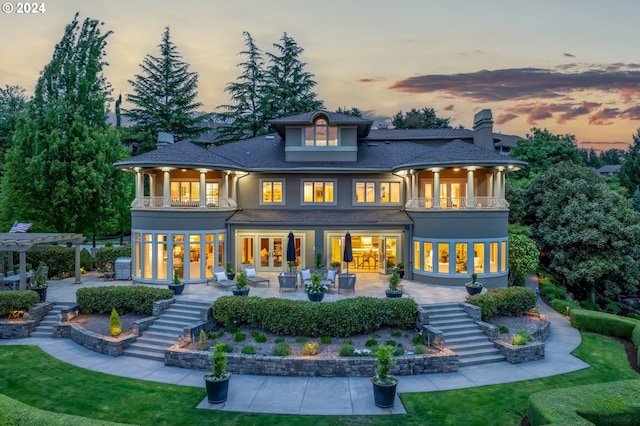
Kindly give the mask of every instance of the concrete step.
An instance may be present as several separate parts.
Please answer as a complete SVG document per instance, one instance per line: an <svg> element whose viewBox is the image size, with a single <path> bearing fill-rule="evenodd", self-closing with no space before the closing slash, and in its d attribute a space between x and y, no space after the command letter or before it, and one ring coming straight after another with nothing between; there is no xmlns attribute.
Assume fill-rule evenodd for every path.
<svg viewBox="0 0 640 426"><path fill-rule="evenodd" d="M463 340L459 343L453 343L449 341L446 342L446 347L456 352L462 351L470 349L474 349L495 348L495 346L490 340L486 339L479 339L475 341L470 341L466 339Z"/></svg>
<svg viewBox="0 0 640 426"><path fill-rule="evenodd" d="M149 325L148 331L161 333L174 334L180 334L180 336L183 332L184 326L180 326L176 325L177 326L163 325L156 325L155 321L150 327Z"/></svg>
<svg viewBox="0 0 640 426"><path fill-rule="evenodd" d="M472 358L469 359L459 360L459 367L464 367L474 365L478 365L482 364L500 362L505 361L505 356L501 355L491 355Z"/></svg>
<svg viewBox="0 0 640 426"><path fill-rule="evenodd" d="M42 330L34 331L29 335L29 337L42 338L52 338L53 336L53 331L52 329L47 332L46 330Z"/></svg>
<svg viewBox="0 0 640 426"><path fill-rule="evenodd" d="M182 307L184 306L196 308L205 309L211 308L212 304L213 303L207 302L202 302L176 299L176 301L170 306L175 307Z"/></svg>
<svg viewBox="0 0 640 426"><path fill-rule="evenodd" d="M437 318L430 318L428 324L436 328L440 326L444 326L448 325L464 323L467 324L474 324L475 326L475 321L469 317L465 315L465 316L454 317L446 319Z"/></svg>
<svg viewBox="0 0 640 426"><path fill-rule="evenodd" d="M154 360L164 362L164 354L161 355L157 353L127 348L123 352L124 355L145 359Z"/></svg>
<svg viewBox="0 0 640 426"><path fill-rule="evenodd" d="M146 333L136 339L136 343L140 343L151 344L159 345L170 346L176 342L175 337L161 337L150 335Z"/></svg>
<svg viewBox="0 0 640 426"><path fill-rule="evenodd" d="M473 349L461 350L456 351L460 359L465 358L475 358L492 355L501 355L501 353L498 349L494 347L494 348Z"/></svg>
<svg viewBox="0 0 640 426"><path fill-rule="evenodd" d="M433 326L443 332L445 336L455 332L469 330L478 330L478 326L472 322L463 322L465 323L442 324L437 327Z"/></svg>
<svg viewBox="0 0 640 426"><path fill-rule="evenodd" d="M161 345L157 345L141 343L136 341L137 342L132 343L127 349L132 349L142 351L158 353L164 354L165 349L169 346Z"/></svg>
<svg viewBox="0 0 640 426"><path fill-rule="evenodd" d="M470 329L454 331L446 333L443 333L443 339L445 343L451 341L454 339L466 338L483 337L486 339L488 339L484 334L480 328L476 328L474 329ZM454 342L458 342L461 340L453 340Z"/></svg>

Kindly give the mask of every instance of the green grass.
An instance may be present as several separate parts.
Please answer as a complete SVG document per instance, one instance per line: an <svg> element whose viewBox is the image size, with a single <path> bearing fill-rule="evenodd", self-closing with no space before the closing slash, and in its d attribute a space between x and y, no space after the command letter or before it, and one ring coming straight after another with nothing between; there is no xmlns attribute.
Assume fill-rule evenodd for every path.
<svg viewBox="0 0 640 426"><path fill-rule="evenodd" d="M142 381L103 374L75 367L55 359L34 346L0 346L0 393L25 403L45 410L122 423L135 422L141 425L196 425L213 424L236 425L332 425L338 423L353 425L517 425L526 412L528 395L542 390L601 382L639 378L627 363L624 347L615 340L595 334L584 333L582 342L574 354L593 366L587 369L567 374L529 381L448 391L407 394L401 396L408 415L378 416L300 416L204 411L194 409L207 395L204 389Z"/></svg>

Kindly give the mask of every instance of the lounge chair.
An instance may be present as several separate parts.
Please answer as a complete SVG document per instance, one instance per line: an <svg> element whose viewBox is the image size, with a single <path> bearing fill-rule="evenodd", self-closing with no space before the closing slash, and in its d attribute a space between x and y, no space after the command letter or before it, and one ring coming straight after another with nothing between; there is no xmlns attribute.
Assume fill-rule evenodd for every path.
<svg viewBox="0 0 640 426"><path fill-rule="evenodd" d="M340 293L340 289L347 290L352 290L355 294L355 289L356 275L354 274L339 274L338 277L338 293Z"/></svg>
<svg viewBox="0 0 640 426"><path fill-rule="evenodd" d="M207 285L212 284L227 290L235 285L234 281L229 279L226 274L226 267L214 267L210 268L212 273L212 277L207 279Z"/></svg>
<svg viewBox="0 0 640 426"><path fill-rule="evenodd" d="M256 274L255 266L250 263L245 263L240 265L242 269L247 275L248 283L255 286L259 283L267 283L267 286L270 286L270 280L266 278L258 276Z"/></svg>
<svg viewBox="0 0 640 426"><path fill-rule="evenodd" d="M297 291L297 274L293 273L287 273L283 272L278 275L279 285L280 286L279 291L281 292L283 288L288 288L293 289Z"/></svg>

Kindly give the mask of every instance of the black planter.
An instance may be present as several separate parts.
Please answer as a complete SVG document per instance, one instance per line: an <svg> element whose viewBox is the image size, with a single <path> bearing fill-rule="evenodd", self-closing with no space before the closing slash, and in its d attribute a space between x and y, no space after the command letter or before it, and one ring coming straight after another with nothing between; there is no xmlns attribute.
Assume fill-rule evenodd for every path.
<svg viewBox="0 0 640 426"><path fill-rule="evenodd" d="M204 376L206 386L207 394L207 399L209 403L214 404L218 404L226 402L228 394L228 389L230 377L222 380L208 378L207 376Z"/></svg>
<svg viewBox="0 0 640 426"><path fill-rule="evenodd" d="M235 278L235 272L233 273L227 273L227 276L229 280L234 280Z"/></svg>
<svg viewBox="0 0 640 426"><path fill-rule="evenodd" d="M469 295L473 295L481 293L483 288L482 286L475 287L465 286L467 291Z"/></svg>
<svg viewBox="0 0 640 426"><path fill-rule="evenodd" d="M309 300L313 302L318 302L322 301L324 297L324 293L307 293L308 297Z"/></svg>
<svg viewBox="0 0 640 426"><path fill-rule="evenodd" d="M402 296L402 291L398 290L395 291L387 289L386 291L385 289L386 297L389 298L401 298Z"/></svg>
<svg viewBox="0 0 640 426"><path fill-rule="evenodd" d="M178 285L173 285L169 284L168 286L174 293L174 295L178 295L182 294L183 291L185 286L184 284Z"/></svg>
<svg viewBox="0 0 640 426"><path fill-rule="evenodd" d="M232 289L233 295L238 296L248 296L250 289L251 288L246 287L245 288L239 289L236 288Z"/></svg>
<svg viewBox="0 0 640 426"><path fill-rule="evenodd" d="M381 408L390 408L394 406L394 402L396 393L397 382L393 384L388 385L384 385L375 383L372 378L374 399L375 405Z"/></svg>
<svg viewBox="0 0 640 426"><path fill-rule="evenodd" d="M405 271L403 270L398 270L398 273L401 279L404 278Z"/></svg>
<svg viewBox="0 0 640 426"><path fill-rule="evenodd" d="M39 300L41 303L46 301L47 289L47 287L42 287L44 288L32 288L32 290L38 293L40 299Z"/></svg>

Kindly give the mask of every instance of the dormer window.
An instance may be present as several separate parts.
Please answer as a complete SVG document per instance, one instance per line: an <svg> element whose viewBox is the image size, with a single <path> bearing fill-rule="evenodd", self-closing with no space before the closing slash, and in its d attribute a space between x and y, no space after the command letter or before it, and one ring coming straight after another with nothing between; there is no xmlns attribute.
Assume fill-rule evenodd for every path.
<svg viewBox="0 0 640 426"><path fill-rule="evenodd" d="M305 146L315 146L319 147L338 146L338 130L337 126L330 126L325 118L317 118L315 121L313 126L305 128Z"/></svg>

